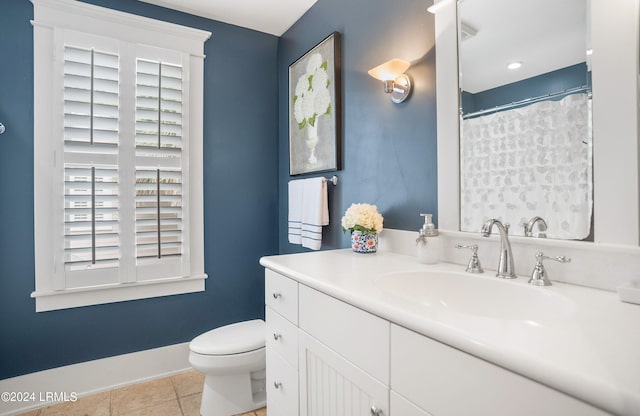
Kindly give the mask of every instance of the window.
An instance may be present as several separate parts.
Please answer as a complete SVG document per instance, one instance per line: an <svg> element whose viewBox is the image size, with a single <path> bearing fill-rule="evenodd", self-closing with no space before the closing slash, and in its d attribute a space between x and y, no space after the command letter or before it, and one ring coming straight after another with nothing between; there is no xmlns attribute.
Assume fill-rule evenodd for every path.
<svg viewBox="0 0 640 416"><path fill-rule="evenodd" d="M204 290L203 216L202 193L203 45L210 33L68 0L34 0L34 100L36 291L36 310L41 311Z"/></svg>

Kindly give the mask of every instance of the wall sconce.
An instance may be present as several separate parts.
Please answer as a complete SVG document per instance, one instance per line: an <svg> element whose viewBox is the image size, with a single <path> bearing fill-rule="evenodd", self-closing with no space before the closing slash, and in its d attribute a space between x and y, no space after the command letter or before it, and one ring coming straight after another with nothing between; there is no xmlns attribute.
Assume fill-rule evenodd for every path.
<svg viewBox="0 0 640 416"><path fill-rule="evenodd" d="M383 81L385 93L389 93L391 100L395 103L401 103L408 97L411 91L411 80L409 76L403 73L411 66L409 62L399 59L393 59L368 71L369 75L379 80Z"/></svg>

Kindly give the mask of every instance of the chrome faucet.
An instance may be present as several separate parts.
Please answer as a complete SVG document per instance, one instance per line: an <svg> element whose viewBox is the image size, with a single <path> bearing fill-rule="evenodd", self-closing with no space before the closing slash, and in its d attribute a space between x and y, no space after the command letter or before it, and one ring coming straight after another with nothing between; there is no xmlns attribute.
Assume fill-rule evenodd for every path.
<svg viewBox="0 0 640 416"><path fill-rule="evenodd" d="M542 238L546 238L547 224L543 218L539 216L535 216L529 220L528 223L524 224L524 233L526 237L533 237L533 228L537 222L538 224L538 229L539 233L538 233L537 237Z"/></svg>
<svg viewBox="0 0 640 416"><path fill-rule="evenodd" d="M496 277L508 279L512 279L517 277L515 273L511 246L508 237L509 224L503 225L498 219L489 219L482 225L481 234L484 237L489 237L491 233L493 226L496 225L499 231L501 240L500 255L498 267L498 271Z"/></svg>

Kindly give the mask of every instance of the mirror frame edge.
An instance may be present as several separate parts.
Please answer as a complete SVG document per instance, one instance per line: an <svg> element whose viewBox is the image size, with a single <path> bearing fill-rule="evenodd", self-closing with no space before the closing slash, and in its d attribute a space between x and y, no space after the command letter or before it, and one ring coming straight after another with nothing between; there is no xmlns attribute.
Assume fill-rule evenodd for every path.
<svg viewBox="0 0 640 416"><path fill-rule="evenodd" d="M594 159L594 242L639 246L640 242L640 149L638 132L640 123L639 108L640 74L639 52L640 0L613 0L607 1L591 0L591 13L592 43L595 51L601 51L592 55L594 105L593 111ZM460 232L459 143L459 78L457 22L457 0L441 0L435 16L436 53L437 116L438 204L438 227L443 230ZM607 146L598 146L598 137L606 137ZM563 240L555 240L561 247ZM634 42L628 41L630 35Z"/></svg>
<svg viewBox="0 0 640 416"><path fill-rule="evenodd" d="M457 2L453 0L441 0L442 6L438 8L435 17L436 59L436 74L437 142L438 228L443 230L460 231L460 178L459 147L459 71L457 55L458 51L457 20Z"/></svg>

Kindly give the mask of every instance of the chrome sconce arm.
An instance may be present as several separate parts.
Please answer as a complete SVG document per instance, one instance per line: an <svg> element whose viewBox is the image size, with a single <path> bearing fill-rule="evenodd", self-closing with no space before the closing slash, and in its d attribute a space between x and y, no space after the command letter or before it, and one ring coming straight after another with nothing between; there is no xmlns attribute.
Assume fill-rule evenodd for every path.
<svg viewBox="0 0 640 416"><path fill-rule="evenodd" d="M374 78L383 81L384 92L390 95L391 100L395 103L400 103L406 100L410 94L412 86L412 82L410 77L404 73L411 65L409 62L398 59L393 59L368 71L368 74Z"/></svg>

